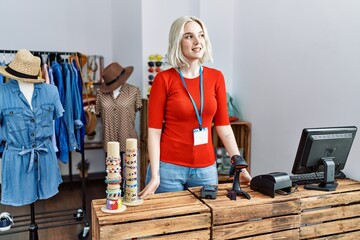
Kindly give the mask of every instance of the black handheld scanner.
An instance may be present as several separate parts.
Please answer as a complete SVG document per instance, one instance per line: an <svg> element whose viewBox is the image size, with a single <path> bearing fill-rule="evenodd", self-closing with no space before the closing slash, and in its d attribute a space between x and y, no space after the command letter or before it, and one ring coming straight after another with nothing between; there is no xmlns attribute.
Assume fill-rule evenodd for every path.
<svg viewBox="0 0 360 240"><path fill-rule="evenodd" d="M229 176L233 176L234 175L236 170L238 169L242 169L248 167L248 165L244 158L242 156L238 155L233 155L230 160L231 166L229 172Z"/></svg>

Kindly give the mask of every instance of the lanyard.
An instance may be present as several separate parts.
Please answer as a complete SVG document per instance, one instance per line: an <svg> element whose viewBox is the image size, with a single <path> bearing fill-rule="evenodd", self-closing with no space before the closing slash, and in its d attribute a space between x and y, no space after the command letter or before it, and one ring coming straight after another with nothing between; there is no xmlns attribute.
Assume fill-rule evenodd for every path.
<svg viewBox="0 0 360 240"><path fill-rule="evenodd" d="M200 115L196 105L196 104L188 89L181 71L178 68L180 76L185 89L187 92L189 96L195 110L195 111L199 125L200 131L202 128L202 114L204 105L203 88L203 81L202 72L202 68L200 65L200 71L199 69L200 77Z"/></svg>

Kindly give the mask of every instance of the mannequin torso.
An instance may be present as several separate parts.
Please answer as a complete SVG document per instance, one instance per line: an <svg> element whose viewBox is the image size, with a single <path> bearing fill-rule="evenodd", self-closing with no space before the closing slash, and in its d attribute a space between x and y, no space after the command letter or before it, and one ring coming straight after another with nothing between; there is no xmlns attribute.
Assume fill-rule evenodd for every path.
<svg viewBox="0 0 360 240"><path fill-rule="evenodd" d="M98 90L96 97L96 104L95 108L96 114L100 114L103 128L103 142L115 141L120 142L120 151L126 151L125 144L127 138L138 138L135 127L136 125L135 121L136 113L142 106L140 89L137 87L126 83L121 86L121 92L119 87L108 93L104 93ZM107 151L107 144L104 144L104 150Z"/></svg>
<svg viewBox="0 0 360 240"><path fill-rule="evenodd" d="M120 86L113 91L113 96L115 100L117 97L120 93L122 85Z"/></svg>
<svg viewBox="0 0 360 240"><path fill-rule="evenodd" d="M30 83L21 81L17 81L21 92L22 92L29 104L31 109L32 109L32 97L34 89L34 83Z"/></svg>

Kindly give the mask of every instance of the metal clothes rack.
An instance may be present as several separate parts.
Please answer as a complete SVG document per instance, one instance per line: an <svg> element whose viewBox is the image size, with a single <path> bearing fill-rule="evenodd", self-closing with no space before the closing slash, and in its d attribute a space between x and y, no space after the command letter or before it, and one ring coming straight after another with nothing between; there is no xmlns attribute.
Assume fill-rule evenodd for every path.
<svg viewBox="0 0 360 240"><path fill-rule="evenodd" d="M82 208L76 209L66 209L48 212L35 213L35 207L34 203L30 203L30 216L26 215L13 216L16 223L10 230L0 233L0 236L5 235L29 231L29 240L38 240L38 229L44 229L84 223L84 228L78 235L78 239L87 239L88 235L89 235L90 225L87 218L86 203L86 189L85 166L85 161L84 146L81 146L81 150L82 174ZM28 50L35 55L47 55L47 57L54 55L56 59L62 55L71 56L76 55L81 62L80 57L82 54L78 52L69 52L47 51L34 51ZM72 182L72 156L70 151L69 153L69 170L70 182ZM0 54L16 54L17 50L0 50ZM23 222L30 221L30 223L26 229L27 224ZM40 220L37 224L36 219ZM79 67L81 72L81 64ZM83 76L81 81L84 81Z"/></svg>

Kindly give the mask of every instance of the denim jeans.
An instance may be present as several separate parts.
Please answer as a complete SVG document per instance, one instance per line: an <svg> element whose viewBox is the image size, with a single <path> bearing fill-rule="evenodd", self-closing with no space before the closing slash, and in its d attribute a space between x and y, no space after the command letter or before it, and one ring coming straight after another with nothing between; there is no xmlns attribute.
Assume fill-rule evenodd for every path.
<svg viewBox="0 0 360 240"><path fill-rule="evenodd" d="M173 164L160 161L160 184L155 193L170 192L174 192L184 190L190 187L200 186L207 185L214 185L218 184L218 177L216 165L216 161L213 165L207 167L199 168L192 168ZM151 179L151 168L150 163L147 170L146 185Z"/></svg>

